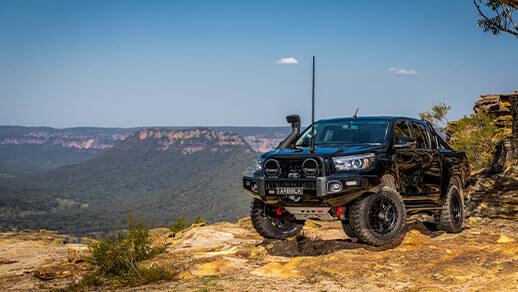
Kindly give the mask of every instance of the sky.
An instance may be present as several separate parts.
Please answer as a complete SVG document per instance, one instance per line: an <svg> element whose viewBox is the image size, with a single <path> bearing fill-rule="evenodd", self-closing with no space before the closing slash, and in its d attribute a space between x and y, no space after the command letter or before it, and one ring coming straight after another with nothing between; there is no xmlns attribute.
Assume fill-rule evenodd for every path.
<svg viewBox="0 0 518 292"><path fill-rule="evenodd" d="M475 24L479 17L472 1L212 1L108 1L0 0L0 125L47 126L60 128L82 126L121 127L166 126L285 126L285 115L296 113L301 115L303 126L311 121L311 58L316 55L316 119L352 116L358 107L358 115L394 115L415 117L435 103L444 102L452 106L448 119L454 120L473 112L473 104L481 94L512 93L518 88L518 38L504 34L497 36L484 32Z"/></svg>

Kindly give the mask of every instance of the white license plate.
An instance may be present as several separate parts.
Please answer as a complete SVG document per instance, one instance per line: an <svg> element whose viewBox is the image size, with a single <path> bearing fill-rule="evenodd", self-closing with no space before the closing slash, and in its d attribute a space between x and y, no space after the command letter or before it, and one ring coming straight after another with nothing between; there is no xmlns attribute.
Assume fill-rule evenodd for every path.
<svg viewBox="0 0 518 292"><path fill-rule="evenodd" d="M278 195L302 195L303 193L303 188L301 187L281 187L276 190Z"/></svg>

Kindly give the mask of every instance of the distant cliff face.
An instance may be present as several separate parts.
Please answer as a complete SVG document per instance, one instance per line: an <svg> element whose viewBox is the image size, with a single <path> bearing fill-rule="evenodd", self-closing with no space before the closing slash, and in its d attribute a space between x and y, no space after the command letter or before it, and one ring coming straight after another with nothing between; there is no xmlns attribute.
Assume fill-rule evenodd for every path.
<svg viewBox="0 0 518 292"><path fill-rule="evenodd" d="M244 137L245 141L249 143L254 150L261 153L267 152L276 148L285 138L286 137L265 137L265 135L259 134L258 135L252 136L248 136Z"/></svg>
<svg viewBox="0 0 518 292"><path fill-rule="evenodd" d="M166 129L152 128L139 131L127 138L130 143L133 140L143 142L151 142L156 150L169 151L180 151L184 154L190 154L201 151L209 151L213 153L217 151L223 151L228 152L235 146L243 147L248 152L253 150L244 140L242 137L237 134L225 132L217 133L212 128L202 129L192 129L184 130Z"/></svg>
<svg viewBox="0 0 518 292"><path fill-rule="evenodd" d="M59 129L47 128L16 127L0 127L0 145L16 145L31 144L59 146L66 148L89 149L106 149L110 148L128 136L131 130L125 129L82 128Z"/></svg>
<svg viewBox="0 0 518 292"><path fill-rule="evenodd" d="M0 145L40 145L44 146L48 145L76 149L87 150L91 149L104 150L109 149L128 137L132 132L139 129L111 128L79 128L57 129L46 127L32 127L0 126ZM273 149L288 135L288 131L283 128L239 127L222 127L214 129L214 133L210 133L214 139L219 135L222 143L235 143L239 144L244 141L250 145L254 151L263 153ZM142 137L148 137L161 138L163 135L169 137L169 145L165 142L164 147L167 149L176 143L172 141L180 141L189 130L174 130L169 128L163 129L154 128L154 129L139 130ZM202 133L192 133L193 137L185 136L187 138L200 138L200 135L206 135L208 132ZM244 138L239 138L234 134L224 134L229 131L240 135ZM171 131L176 131L175 134L168 133ZM195 132L201 130L191 129ZM232 139L238 139L233 142Z"/></svg>

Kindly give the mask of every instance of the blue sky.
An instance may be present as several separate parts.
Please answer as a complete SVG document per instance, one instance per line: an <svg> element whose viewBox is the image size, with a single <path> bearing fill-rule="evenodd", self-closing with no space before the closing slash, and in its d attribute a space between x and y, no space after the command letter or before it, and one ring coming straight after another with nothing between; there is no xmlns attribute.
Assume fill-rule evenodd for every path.
<svg viewBox="0 0 518 292"><path fill-rule="evenodd" d="M404 115L413 117L436 102L444 101L453 107L449 117L453 120L472 112L473 103L482 93L511 93L518 88L518 39L508 35L495 36L483 32L475 23L479 17L471 1L117 1L46 1L0 0L0 125L15 125L65 127L80 126L190 126L245 125L264 126L285 125L284 115L299 112L306 126L310 120L311 90L311 56L317 57L316 94L316 118L351 116L359 106L359 115ZM275 64L282 58L294 58L298 64Z"/></svg>

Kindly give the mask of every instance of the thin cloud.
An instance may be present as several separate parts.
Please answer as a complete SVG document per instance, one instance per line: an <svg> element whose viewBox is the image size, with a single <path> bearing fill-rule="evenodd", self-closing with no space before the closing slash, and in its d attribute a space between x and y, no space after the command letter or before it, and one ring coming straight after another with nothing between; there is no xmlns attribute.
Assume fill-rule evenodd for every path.
<svg viewBox="0 0 518 292"><path fill-rule="evenodd" d="M389 70L393 72L395 73L393 74L404 75L414 75L418 74L418 72L414 70L410 69L398 68L390 68Z"/></svg>
<svg viewBox="0 0 518 292"><path fill-rule="evenodd" d="M289 58L282 58L276 61L275 60L275 64L298 64L299 62L298 60L292 57L287 57Z"/></svg>

